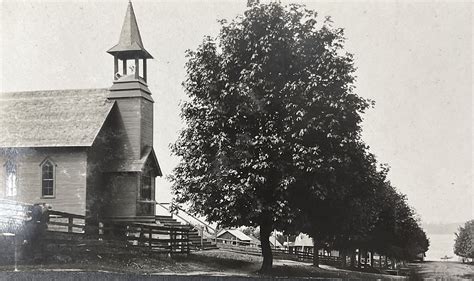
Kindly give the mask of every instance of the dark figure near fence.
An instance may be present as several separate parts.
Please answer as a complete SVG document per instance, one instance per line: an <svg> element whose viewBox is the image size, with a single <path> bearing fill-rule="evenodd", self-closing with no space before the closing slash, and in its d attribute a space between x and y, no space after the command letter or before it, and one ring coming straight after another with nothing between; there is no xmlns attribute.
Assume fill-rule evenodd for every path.
<svg viewBox="0 0 474 281"><path fill-rule="evenodd" d="M22 240L25 244L26 241L25 254L34 259L34 260L41 259L43 251L44 253L43 243L41 243L41 237L44 236L48 226L47 224L49 221L49 216L48 212L50 208L47 204L41 203L39 204L34 204L31 210L31 220L26 222L26 226L24 235Z"/></svg>
<svg viewBox="0 0 474 281"><path fill-rule="evenodd" d="M49 221L49 216L48 212L50 208L47 204L41 203L39 204L34 204L31 211L31 221L27 222L30 226L29 228L30 230L27 235L31 238L35 237L36 238L44 232L47 228L47 224Z"/></svg>

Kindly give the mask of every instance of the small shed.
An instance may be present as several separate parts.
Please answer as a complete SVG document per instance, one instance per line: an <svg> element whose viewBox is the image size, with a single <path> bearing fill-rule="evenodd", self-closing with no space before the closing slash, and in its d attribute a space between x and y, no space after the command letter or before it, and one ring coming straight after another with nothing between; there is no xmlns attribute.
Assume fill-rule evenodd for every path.
<svg viewBox="0 0 474 281"><path fill-rule="evenodd" d="M294 243L290 242L288 246L284 245L290 250L290 252L296 251L309 253L313 253L313 250L314 246L312 238L307 235L308 234L300 233L296 238ZM335 250L330 250L318 249L318 255L331 256L339 256L339 251Z"/></svg>
<svg viewBox="0 0 474 281"><path fill-rule="evenodd" d="M217 235L218 241L219 243L237 245L245 246L249 246L253 243L253 239L237 229L224 229Z"/></svg>
<svg viewBox="0 0 474 281"><path fill-rule="evenodd" d="M290 250L291 252L291 248L296 251L299 251L312 253L313 251L313 243L312 238L307 235L308 234L300 233L296 238L294 243L293 246L290 246Z"/></svg>

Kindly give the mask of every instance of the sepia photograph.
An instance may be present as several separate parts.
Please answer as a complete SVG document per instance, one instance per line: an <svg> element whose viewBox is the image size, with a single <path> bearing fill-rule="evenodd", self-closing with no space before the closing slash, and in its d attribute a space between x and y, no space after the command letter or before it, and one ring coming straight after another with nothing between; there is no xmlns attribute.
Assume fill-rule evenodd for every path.
<svg viewBox="0 0 474 281"><path fill-rule="evenodd" d="M0 280L429 280L474 280L473 56L473 5L472 1L340 0L0 0Z"/></svg>

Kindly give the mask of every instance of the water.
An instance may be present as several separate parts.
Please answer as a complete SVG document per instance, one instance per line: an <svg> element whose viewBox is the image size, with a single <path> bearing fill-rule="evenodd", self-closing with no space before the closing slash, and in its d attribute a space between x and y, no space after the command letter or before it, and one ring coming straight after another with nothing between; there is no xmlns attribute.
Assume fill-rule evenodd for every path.
<svg viewBox="0 0 474 281"><path fill-rule="evenodd" d="M427 233L428 237L430 241L430 246L428 252L426 252L426 260L437 261L441 261L441 258L447 256L452 258L448 261L458 261L459 257L454 254L454 248L455 234L431 234Z"/></svg>

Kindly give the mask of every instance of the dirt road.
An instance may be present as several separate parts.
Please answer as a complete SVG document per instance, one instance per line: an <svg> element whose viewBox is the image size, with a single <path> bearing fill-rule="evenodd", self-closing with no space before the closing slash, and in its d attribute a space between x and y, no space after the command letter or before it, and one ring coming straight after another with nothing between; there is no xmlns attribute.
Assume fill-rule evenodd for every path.
<svg viewBox="0 0 474 281"><path fill-rule="evenodd" d="M474 280L474 264L465 264L458 262L427 261L429 262L411 264L408 266L412 269L411 280L420 280L428 278L445 280L449 279Z"/></svg>

